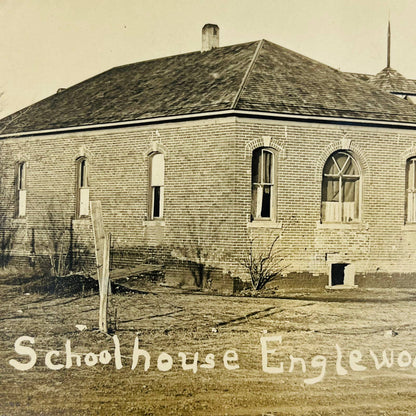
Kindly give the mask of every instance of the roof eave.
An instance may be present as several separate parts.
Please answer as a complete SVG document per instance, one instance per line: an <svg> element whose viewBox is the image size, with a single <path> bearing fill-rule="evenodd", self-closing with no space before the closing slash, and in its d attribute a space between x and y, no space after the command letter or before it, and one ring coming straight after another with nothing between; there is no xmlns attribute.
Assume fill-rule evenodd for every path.
<svg viewBox="0 0 416 416"><path fill-rule="evenodd" d="M231 109L232 110L224 110L201 113L159 117L109 123L68 127L62 128L28 131L14 133L0 134L0 139L45 135L83 131L107 129L152 124L201 119L220 117L237 116L283 120L290 121L298 121L330 124L357 125L377 127L398 128L407 128L416 129L416 123L384 120L377 120L341 117L332 117L309 115L301 115L286 113L280 113L259 111Z"/></svg>

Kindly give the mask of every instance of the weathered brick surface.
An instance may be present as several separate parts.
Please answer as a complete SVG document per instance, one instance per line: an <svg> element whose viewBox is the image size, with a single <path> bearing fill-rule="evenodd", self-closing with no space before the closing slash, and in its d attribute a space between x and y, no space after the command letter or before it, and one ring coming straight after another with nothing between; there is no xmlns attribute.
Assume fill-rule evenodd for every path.
<svg viewBox="0 0 416 416"><path fill-rule="evenodd" d="M416 155L416 131L369 127L325 125L307 123L231 118L216 119L43 136L5 139L0 142L4 181L9 188L13 188L14 165L20 161L27 161L27 214L25 219L13 220L10 226L16 227L13 250L16 255L29 254L34 246L36 254L44 254L50 241L58 237L49 230L69 229L72 217L74 240L92 248L93 239L90 219L76 219L76 159L80 156L88 157L90 200L102 200L105 227L112 235L114 251L119 253L128 250L137 252L136 262L145 262L150 254L155 261L172 263L180 276L180 262L173 261L184 256L193 261L198 254L210 266L220 266L232 276L246 277L239 261L246 251L248 234L267 245L277 233L283 234L278 246L288 265L287 274L296 273L290 284L307 286L314 281L320 286L328 274L330 262L354 263L358 284L365 285L416 285L416 232L404 223L405 195L405 159ZM361 223L329 228L320 224L321 179L323 167L331 152L345 148L354 155L362 171ZM251 153L254 148L268 142L277 151L277 222L281 227L248 227L251 201ZM164 221L150 221L148 217L148 156L154 149L165 153ZM223 277L217 276L217 282L223 282Z"/></svg>

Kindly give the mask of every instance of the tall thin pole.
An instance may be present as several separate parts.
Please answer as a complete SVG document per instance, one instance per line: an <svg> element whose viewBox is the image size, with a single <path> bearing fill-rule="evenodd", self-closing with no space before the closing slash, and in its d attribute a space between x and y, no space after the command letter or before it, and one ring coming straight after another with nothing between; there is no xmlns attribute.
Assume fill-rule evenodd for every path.
<svg viewBox="0 0 416 416"><path fill-rule="evenodd" d="M389 20L388 25L387 48L387 68L390 68L390 55L391 39L390 22Z"/></svg>

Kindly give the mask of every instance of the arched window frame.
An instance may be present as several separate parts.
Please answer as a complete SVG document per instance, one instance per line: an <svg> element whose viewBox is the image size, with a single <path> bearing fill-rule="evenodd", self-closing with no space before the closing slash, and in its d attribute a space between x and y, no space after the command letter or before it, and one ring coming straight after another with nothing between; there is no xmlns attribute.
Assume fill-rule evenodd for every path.
<svg viewBox="0 0 416 416"><path fill-rule="evenodd" d="M362 201L362 184L363 180L361 167L357 160L351 152L344 150L338 150L330 155L323 168L322 180L321 203L321 223L356 223L361 221ZM334 184L331 190L330 183Z"/></svg>
<svg viewBox="0 0 416 416"><path fill-rule="evenodd" d="M252 152L251 185L251 221L276 221L277 213L277 163L276 150L270 147L256 147Z"/></svg>
<svg viewBox="0 0 416 416"><path fill-rule="evenodd" d="M152 220L161 220L164 216L164 187L165 165L165 155L161 152L154 152L149 155L149 176L148 180L149 186L148 211L148 217Z"/></svg>
<svg viewBox="0 0 416 416"><path fill-rule="evenodd" d="M76 179L77 201L77 218L87 217L89 214L89 179L88 160L84 155L76 159Z"/></svg>
<svg viewBox="0 0 416 416"><path fill-rule="evenodd" d="M406 160L406 182L405 186L406 192L406 200L405 213L406 223L416 223L416 156L412 156Z"/></svg>

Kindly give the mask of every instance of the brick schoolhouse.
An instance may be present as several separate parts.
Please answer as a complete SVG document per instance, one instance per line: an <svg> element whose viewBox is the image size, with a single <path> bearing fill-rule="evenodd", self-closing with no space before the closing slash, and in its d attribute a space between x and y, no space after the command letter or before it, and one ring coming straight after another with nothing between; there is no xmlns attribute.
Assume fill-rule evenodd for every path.
<svg viewBox="0 0 416 416"><path fill-rule="evenodd" d="M13 237L2 244L13 257L35 258L46 254L51 245L50 231L54 233L55 242L69 237L59 231L61 225L70 231L70 239L90 247L93 241L89 201L101 200L105 227L111 234L115 262L156 262L166 266L166 279L177 280L186 275L179 265L195 263L216 269L213 287L231 288L236 277L248 278L240 260L247 254L247 241L256 241L257 249L267 250L276 235L281 236L275 247L285 263L285 277L277 284L307 287L341 286L378 287L416 287L416 106L408 99L416 93L415 84L388 67L375 77L344 73L265 40L219 47L219 31L217 25L206 25L203 30L202 51L194 52L117 67L57 93L0 121L0 145L3 194L2 217L3 237L13 229Z"/></svg>

